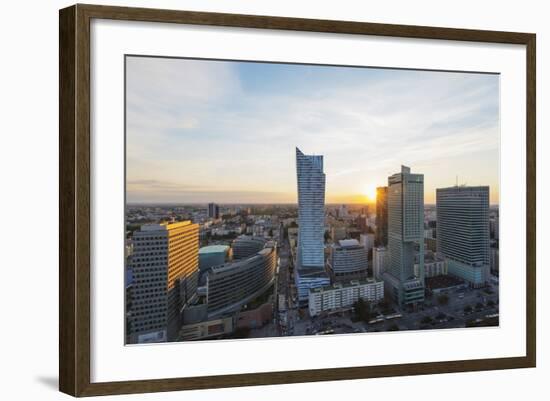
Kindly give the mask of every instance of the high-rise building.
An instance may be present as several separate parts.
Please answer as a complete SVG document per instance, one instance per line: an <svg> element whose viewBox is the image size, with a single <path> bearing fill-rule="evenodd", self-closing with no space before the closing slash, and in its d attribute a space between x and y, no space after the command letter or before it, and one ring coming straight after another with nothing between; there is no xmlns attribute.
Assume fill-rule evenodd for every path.
<svg viewBox="0 0 550 401"><path fill-rule="evenodd" d="M382 187L377 187L376 192L376 239L375 237L376 246L387 246L388 240L388 210L387 195L388 187L384 186Z"/></svg>
<svg viewBox="0 0 550 401"><path fill-rule="evenodd" d="M148 224L141 226L139 231L134 232L133 239L134 248L132 257L133 283L130 333L130 342L135 343L171 341L176 340L180 325L180 311L195 298L198 278L199 225L186 221L176 223Z"/></svg>
<svg viewBox="0 0 550 401"><path fill-rule="evenodd" d="M448 274L461 278L474 287L479 287L485 285L489 278L490 255L489 250L490 235L489 230L489 186L470 187L466 186L455 186L447 188L436 189L437 228L437 253L448 261Z"/></svg>
<svg viewBox="0 0 550 401"><path fill-rule="evenodd" d="M372 262L373 266L373 276L375 280L382 280L383 274L387 268L389 256L387 248L383 247L374 247L373 250L373 258Z"/></svg>
<svg viewBox="0 0 550 401"><path fill-rule="evenodd" d="M325 175L323 171L323 155L306 155L296 148L297 187L298 197L298 232L297 255L296 259L297 271L295 275L299 294L300 301L307 302L309 288L314 288L321 285L325 285L329 280L324 267L324 263L325 201Z"/></svg>
<svg viewBox="0 0 550 401"><path fill-rule="evenodd" d="M219 205L218 205L214 203L209 203L208 206L208 214L207 212L208 218L215 219L219 219L220 215L219 210Z"/></svg>
<svg viewBox="0 0 550 401"><path fill-rule="evenodd" d="M393 299L402 307L410 304L414 305L424 300L424 179L423 174L412 174L409 167L401 166L401 172L393 175L388 178L387 202L388 206L388 242L389 262L384 277L386 285L386 290ZM418 277L414 274L415 255L418 249Z"/></svg>

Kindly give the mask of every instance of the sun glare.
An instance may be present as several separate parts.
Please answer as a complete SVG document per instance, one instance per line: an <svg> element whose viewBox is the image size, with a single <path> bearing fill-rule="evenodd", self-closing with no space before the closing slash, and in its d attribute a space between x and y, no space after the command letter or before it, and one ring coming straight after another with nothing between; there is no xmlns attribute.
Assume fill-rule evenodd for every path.
<svg viewBox="0 0 550 401"><path fill-rule="evenodd" d="M376 187L371 185L372 186L367 186L365 189L364 194L368 199L370 201L375 201L376 199Z"/></svg>

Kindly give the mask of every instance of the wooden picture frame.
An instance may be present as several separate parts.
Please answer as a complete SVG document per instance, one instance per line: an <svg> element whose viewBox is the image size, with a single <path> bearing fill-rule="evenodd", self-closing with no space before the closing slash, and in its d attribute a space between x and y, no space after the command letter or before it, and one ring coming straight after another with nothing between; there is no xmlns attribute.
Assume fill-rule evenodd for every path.
<svg viewBox="0 0 550 401"><path fill-rule="evenodd" d="M536 241L536 157L535 122L536 118L535 93L535 58L536 38L534 34L367 23L359 22L322 20L167 10L87 5L80 4L60 10L59 21L59 94L60 155L59 174L59 222L60 226L59 247L59 391L75 396L86 396L213 388L351 379L534 367L536 363L536 288L535 265ZM399 37L515 44L526 45L527 101L526 138L527 142L526 245L527 255L526 262L526 357L517 357L374 366L271 372L214 376L92 383L90 379L91 345L90 324L90 52L90 22L93 18L116 20L157 22L232 27Z"/></svg>

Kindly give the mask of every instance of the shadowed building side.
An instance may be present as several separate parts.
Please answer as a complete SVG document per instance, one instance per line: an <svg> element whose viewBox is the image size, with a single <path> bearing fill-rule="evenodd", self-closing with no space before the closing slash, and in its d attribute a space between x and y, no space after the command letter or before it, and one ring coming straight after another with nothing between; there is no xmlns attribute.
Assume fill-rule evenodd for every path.
<svg viewBox="0 0 550 401"><path fill-rule="evenodd" d="M383 276L386 284L386 291L402 308L406 305L415 305L424 300L424 178L422 174L412 174L409 167L401 166L401 172L388 177L388 249L389 259L386 271ZM414 274L415 256L418 247L418 277Z"/></svg>

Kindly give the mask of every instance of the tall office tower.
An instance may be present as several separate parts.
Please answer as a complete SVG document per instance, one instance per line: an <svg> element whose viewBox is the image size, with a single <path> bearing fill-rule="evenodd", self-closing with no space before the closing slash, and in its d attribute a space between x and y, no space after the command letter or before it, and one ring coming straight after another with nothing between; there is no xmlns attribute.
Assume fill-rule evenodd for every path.
<svg viewBox="0 0 550 401"><path fill-rule="evenodd" d="M214 203L209 203L208 206L208 218L215 219L219 219L219 205L218 205Z"/></svg>
<svg viewBox="0 0 550 401"><path fill-rule="evenodd" d="M323 171L323 155L305 155L296 147L297 186L298 192L298 236L296 265L297 269L295 276L300 301L307 302L310 288L315 288L329 283L329 279L324 266L324 231L325 213L324 209L325 203L325 175Z"/></svg>
<svg viewBox="0 0 550 401"><path fill-rule="evenodd" d="M383 274L386 270L388 263L388 259L389 257L387 249L384 247L374 247L373 250L373 258L372 262L373 268L373 272L372 272L374 280L382 280Z"/></svg>
<svg viewBox="0 0 550 401"><path fill-rule="evenodd" d="M387 246L388 240L388 212L387 195L388 187L384 186L382 187L377 187L376 192L376 239L375 237L376 246Z"/></svg>
<svg viewBox="0 0 550 401"><path fill-rule="evenodd" d="M469 187L465 186L456 186L447 188L436 189L437 231L437 252L447 260L449 274L462 278L472 286L477 287L483 286L488 280L490 262L489 245L490 240L489 225L489 186L483 186Z"/></svg>
<svg viewBox="0 0 550 401"><path fill-rule="evenodd" d="M193 224L189 221L175 223L149 224L141 226L140 230L135 232L133 237L134 249L132 260L133 276L134 274L130 332L130 342L137 343L171 341L176 340L180 324L180 312L188 303L193 301L196 294L198 275L199 225Z"/></svg>
<svg viewBox="0 0 550 401"><path fill-rule="evenodd" d="M412 174L409 167L401 166L401 172L393 175L388 178L387 202L388 206L388 242L389 262L386 271L383 276L386 284L386 290L395 301L402 307L406 305L414 305L424 300L424 182L423 174ZM415 253L418 248L418 277L414 275Z"/></svg>

